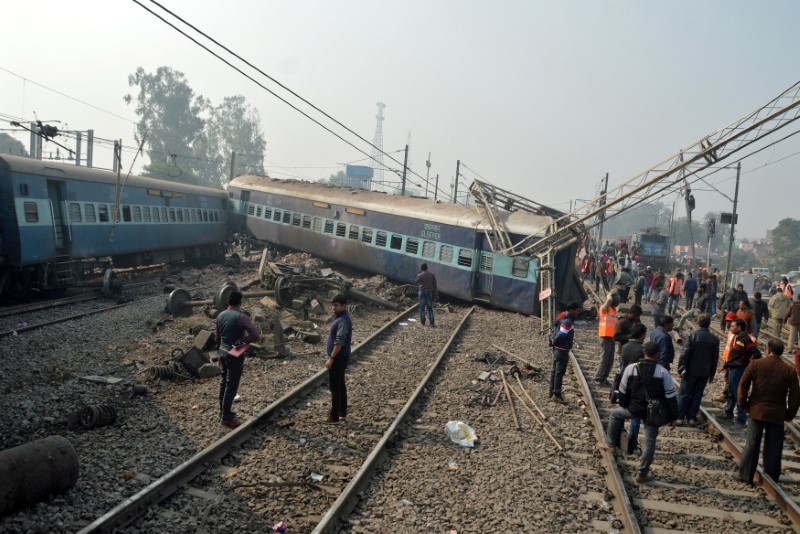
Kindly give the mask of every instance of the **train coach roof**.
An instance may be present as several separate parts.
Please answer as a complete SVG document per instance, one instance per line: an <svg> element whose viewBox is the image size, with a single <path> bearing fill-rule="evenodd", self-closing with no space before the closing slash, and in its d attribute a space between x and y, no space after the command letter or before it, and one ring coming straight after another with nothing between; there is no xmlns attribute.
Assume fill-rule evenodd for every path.
<svg viewBox="0 0 800 534"><path fill-rule="evenodd" d="M117 180L117 175L110 171L87 167L53 162L48 160L39 160L31 158L5 155L0 155L0 163L4 163L12 172L35 175L40 175L55 178L114 184ZM225 190L132 175L126 180L126 186L134 186L190 194L209 196L227 196ZM124 173L121 180L125 180Z"/></svg>
<svg viewBox="0 0 800 534"><path fill-rule="evenodd" d="M470 207L465 205L434 201L430 199L381 193L317 183L294 180L283 180L254 176L243 176L233 179L231 185L246 189L334 204L402 216L424 219L428 221L465 227L480 227L481 217ZM511 233L523 235L530 235L540 230L553 221L552 217L539 215L524 211L517 211L512 213L502 212L499 218L505 222L507 230Z"/></svg>

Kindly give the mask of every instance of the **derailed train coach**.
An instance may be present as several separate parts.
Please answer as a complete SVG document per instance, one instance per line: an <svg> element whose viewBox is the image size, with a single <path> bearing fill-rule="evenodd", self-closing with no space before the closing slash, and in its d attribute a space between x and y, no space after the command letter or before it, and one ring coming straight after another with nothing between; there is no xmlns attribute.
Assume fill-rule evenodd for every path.
<svg viewBox="0 0 800 534"><path fill-rule="evenodd" d="M230 181L228 192L232 204L229 222L236 231L244 232L259 240L298 250L354 267L381 274L398 281L412 283L424 261L436 275L440 292L458 298L527 314L539 315L538 264L537 259L523 256L513 257L492 252L481 224L481 217L468 206L293 180L278 180L264 177L244 176ZM570 301L586 299L586 295L575 274L575 254L578 246L572 243L555 254L555 289L557 302L563 305ZM502 214L511 240L520 241L552 222L553 218L522 211Z"/></svg>
<svg viewBox="0 0 800 534"><path fill-rule="evenodd" d="M136 176L118 178L116 173L81 166L3 155L0 159L0 295L5 291L12 296L31 290L48 290L69 287L98 266L130 267L191 259L212 259L224 257L224 244L227 233L228 200L223 190Z"/></svg>

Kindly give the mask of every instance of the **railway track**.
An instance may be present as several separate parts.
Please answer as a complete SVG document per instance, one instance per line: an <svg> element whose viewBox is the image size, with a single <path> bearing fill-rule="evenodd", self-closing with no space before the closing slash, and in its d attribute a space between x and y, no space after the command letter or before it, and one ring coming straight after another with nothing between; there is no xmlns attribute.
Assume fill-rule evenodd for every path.
<svg viewBox="0 0 800 534"><path fill-rule="evenodd" d="M386 447L420 395L473 310L468 308L457 320L452 316L441 317L437 329L428 329L432 342L426 347L403 347L405 324L399 324L416 306L399 314L354 349L348 379L352 409L347 422L337 425L321 425L328 401L327 390L323 388L327 372L323 369L278 399L241 426L122 503L83 529L82 533L105 531L129 524L144 514L135 527L152 531L151 522L165 512L156 505L171 495L165 507L175 513L192 509L193 495L235 495L242 508L240 528L248 531L251 515L287 518L298 531L331 531L358 499L358 493L382 458ZM382 379L386 364L396 369L389 379ZM194 491L175 493L191 481ZM213 527L227 529L224 524ZM269 497L267 506L263 497Z"/></svg>
<svg viewBox="0 0 800 534"><path fill-rule="evenodd" d="M768 479L759 466L755 482L762 492L733 478L745 441L745 433L724 419L724 410L704 399L699 418L703 424L697 427L662 427L652 470L656 480L645 484L636 484L633 479L639 457L622 455L615 457L614 467L624 482L623 490L616 494L624 506L618 506L625 514L633 510L633 532L690 531L750 532L754 531L783 532L800 530L800 493L796 489L800 476L800 467L793 449L795 436L800 436L792 424L787 425L791 439L784 446L783 473L780 482ZM574 350L574 368L577 373L593 373L599 362L599 350L596 346L596 334L591 327L579 330L579 347ZM612 406L608 400L608 388L591 384L599 418L605 427ZM626 443L627 437L624 433L621 443ZM710 397L708 386L705 397Z"/></svg>

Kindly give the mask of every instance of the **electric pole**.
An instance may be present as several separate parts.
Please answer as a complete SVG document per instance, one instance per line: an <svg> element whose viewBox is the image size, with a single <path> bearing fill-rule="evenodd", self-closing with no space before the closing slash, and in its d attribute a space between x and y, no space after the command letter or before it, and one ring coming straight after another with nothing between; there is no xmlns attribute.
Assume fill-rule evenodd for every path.
<svg viewBox="0 0 800 534"><path fill-rule="evenodd" d="M457 165L453 191L452 201L454 204L457 203L457 199L458 185L460 170L460 160L457 160Z"/></svg>
<svg viewBox="0 0 800 534"><path fill-rule="evenodd" d="M604 180L603 188L600 194L601 196L599 203L600 206L604 206L606 203L606 196L608 184L609 175L610 174L606 173ZM602 240L603 234L603 223L605 219L605 210L599 214L600 221L598 235L598 247L602 248L603 244Z"/></svg>
<svg viewBox="0 0 800 534"><path fill-rule="evenodd" d="M404 159L402 179L401 192L401 196L405 196L406 186L406 177L407 169L408 153L409 145L405 145L405 154Z"/></svg>
<svg viewBox="0 0 800 534"><path fill-rule="evenodd" d="M730 275L731 258L734 241L734 232L737 216L738 191L739 187L741 163L737 163L737 170L735 188L735 192L733 204L733 210L730 228L728 255L724 287L722 291L726 291L728 287L728 282Z"/></svg>
<svg viewBox="0 0 800 534"><path fill-rule="evenodd" d="M429 176L431 164L430 159L431 154L430 151L427 159L426 162L427 171L426 172L426 184L425 195L426 199L428 197L429 183Z"/></svg>

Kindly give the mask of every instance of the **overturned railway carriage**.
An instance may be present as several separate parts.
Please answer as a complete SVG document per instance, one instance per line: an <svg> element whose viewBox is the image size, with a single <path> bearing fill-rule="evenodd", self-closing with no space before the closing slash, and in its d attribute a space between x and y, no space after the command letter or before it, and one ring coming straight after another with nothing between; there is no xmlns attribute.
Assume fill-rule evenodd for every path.
<svg viewBox="0 0 800 534"><path fill-rule="evenodd" d="M310 183L248 176L235 178L230 184L228 191L232 204L230 222L235 229L249 233L256 239L299 250L408 283L413 282L422 262L426 262L437 276L439 290L445 294L526 314L539 314L538 283L538 261L524 256L513 257L493 253L487 241L479 216L467 206ZM555 288L558 301L582 300L586 297L574 273L575 244L558 251L555 258L556 269ZM520 241L552 221L551 217L519 211L502 215L512 241Z"/></svg>
<svg viewBox="0 0 800 534"><path fill-rule="evenodd" d="M117 175L111 172L20 157L0 156L0 292L23 288L51 289L67 286L75 282L89 269L110 259L114 267L128 267L188 259L223 256L226 233L228 203L225 191L135 176L122 177L118 195ZM118 222L113 224L115 207L118 211Z"/></svg>

